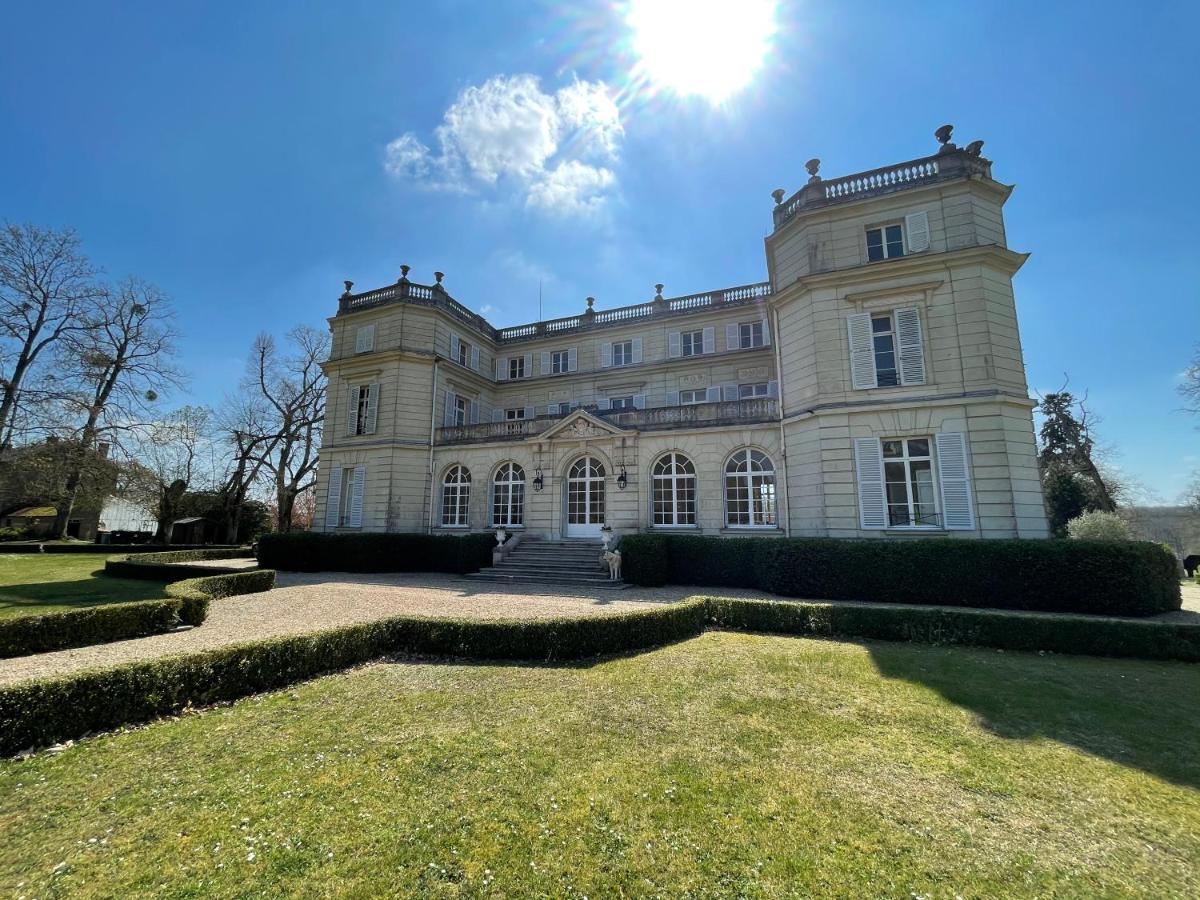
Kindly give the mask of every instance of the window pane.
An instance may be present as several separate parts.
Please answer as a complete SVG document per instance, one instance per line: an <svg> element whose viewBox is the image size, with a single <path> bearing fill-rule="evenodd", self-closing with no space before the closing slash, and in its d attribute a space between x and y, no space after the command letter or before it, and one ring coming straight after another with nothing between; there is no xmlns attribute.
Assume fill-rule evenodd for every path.
<svg viewBox="0 0 1200 900"><path fill-rule="evenodd" d="M898 243L902 241L902 229L900 225L893 225L886 228L886 239L888 244Z"/></svg>
<svg viewBox="0 0 1200 900"><path fill-rule="evenodd" d="M891 333L885 334L876 334L873 339L874 350L877 354L883 352L890 352L894 350L893 337Z"/></svg>
<svg viewBox="0 0 1200 900"><path fill-rule="evenodd" d="M914 457L929 456L929 439L912 439L908 441L908 451L910 456Z"/></svg>
<svg viewBox="0 0 1200 900"><path fill-rule="evenodd" d="M873 316L871 321L872 325L872 329L874 333L889 332L892 330L891 316Z"/></svg>

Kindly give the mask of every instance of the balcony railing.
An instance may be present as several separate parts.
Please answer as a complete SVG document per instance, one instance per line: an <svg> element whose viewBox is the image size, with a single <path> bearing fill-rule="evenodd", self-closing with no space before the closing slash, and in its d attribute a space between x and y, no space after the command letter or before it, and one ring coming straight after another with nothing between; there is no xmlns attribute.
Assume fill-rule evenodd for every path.
<svg viewBox="0 0 1200 900"><path fill-rule="evenodd" d="M600 410L594 406L583 406L587 411L621 428L646 430L727 425L775 421L778 416L777 401L772 397L638 409ZM449 444L520 440L546 432L563 419L567 414L524 419L437 428L436 439L437 444Z"/></svg>

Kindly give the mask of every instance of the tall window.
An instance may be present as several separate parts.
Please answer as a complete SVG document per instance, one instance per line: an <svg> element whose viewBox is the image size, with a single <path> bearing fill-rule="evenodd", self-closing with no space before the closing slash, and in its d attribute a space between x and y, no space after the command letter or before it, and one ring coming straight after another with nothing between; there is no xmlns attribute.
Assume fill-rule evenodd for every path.
<svg viewBox="0 0 1200 900"><path fill-rule="evenodd" d="M447 471L443 481L442 500L442 525L452 527L466 527L469 523L468 517L471 476L468 469L457 464Z"/></svg>
<svg viewBox="0 0 1200 900"><path fill-rule="evenodd" d="M525 377L525 361L523 356L519 356L509 358L508 363L509 379L519 379Z"/></svg>
<svg viewBox="0 0 1200 900"><path fill-rule="evenodd" d="M686 357L697 355L703 354L703 330L688 332L681 333L681 356Z"/></svg>
<svg viewBox="0 0 1200 900"><path fill-rule="evenodd" d="M765 345L763 328L763 323L759 321L758 322L744 323L739 323L739 347L742 349L761 347Z"/></svg>
<svg viewBox="0 0 1200 900"><path fill-rule="evenodd" d="M556 351L551 353L551 374L561 374L569 372L569 351Z"/></svg>
<svg viewBox="0 0 1200 900"><path fill-rule="evenodd" d="M358 388L358 396L355 417L355 435L364 435L368 433L368 423L370 404L370 385L363 385Z"/></svg>
<svg viewBox="0 0 1200 900"><path fill-rule="evenodd" d="M930 527L939 525L938 519L929 438L882 440L882 450L888 509L889 527Z"/></svg>
<svg viewBox="0 0 1200 900"><path fill-rule="evenodd" d="M632 395L623 397L616 397L610 398L610 408L613 410L618 410L635 409Z"/></svg>
<svg viewBox="0 0 1200 900"><path fill-rule="evenodd" d="M867 229L866 234L868 257L869 262L904 256L903 230L901 224L899 224Z"/></svg>
<svg viewBox="0 0 1200 900"><path fill-rule="evenodd" d="M467 398L456 395L454 399L454 420L453 424L456 426L462 426L468 424L468 415L469 403Z"/></svg>
<svg viewBox="0 0 1200 900"><path fill-rule="evenodd" d="M726 522L731 527L755 527L774 526L776 522L775 477L773 464L767 456L759 451L747 448L737 451L725 465Z"/></svg>
<svg viewBox="0 0 1200 900"><path fill-rule="evenodd" d="M512 462L505 462L497 470L493 483L492 512L492 525L497 526L522 526L523 522L525 475L522 467Z"/></svg>
<svg viewBox="0 0 1200 900"><path fill-rule="evenodd" d="M660 526L690 526L696 524L696 475L693 463L683 454L672 452L660 458L652 467L653 524Z"/></svg>
<svg viewBox="0 0 1200 900"><path fill-rule="evenodd" d="M633 344L631 340L627 340L612 343L612 364L614 367L619 366L626 366L632 364L633 360Z"/></svg>
<svg viewBox="0 0 1200 900"><path fill-rule="evenodd" d="M895 386L899 384L894 323L890 313L872 315L871 320L873 348L876 372L877 386Z"/></svg>
<svg viewBox="0 0 1200 900"><path fill-rule="evenodd" d="M354 467L343 468L340 486L340 495L338 499L338 526L349 526L351 519L351 515L354 479L355 471Z"/></svg>
<svg viewBox="0 0 1200 900"><path fill-rule="evenodd" d="M458 346L458 362L465 367L470 367L471 359L471 346L468 342L460 340Z"/></svg>
<svg viewBox="0 0 1200 900"><path fill-rule="evenodd" d="M681 390L679 393L680 405L688 405L702 403L706 402L707 397L707 393L706 389L692 389L688 390Z"/></svg>

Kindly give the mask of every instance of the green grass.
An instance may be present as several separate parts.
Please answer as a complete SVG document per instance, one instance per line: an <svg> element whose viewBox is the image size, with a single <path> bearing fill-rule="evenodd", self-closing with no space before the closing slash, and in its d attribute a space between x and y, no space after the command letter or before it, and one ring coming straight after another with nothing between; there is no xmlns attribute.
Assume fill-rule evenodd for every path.
<svg viewBox="0 0 1200 900"><path fill-rule="evenodd" d="M165 582L105 577L103 571L108 554L82 554L0 554L0 618L23 615L47 613L117 602L163 598Z"/></svg>
<svg viewBox="0 0 1200 900"><path fill-rule="evenodd" d="M121 734L89 739L60 752L0 763L0 893L33 897L183 896L799 896L1200 896L1200 716L1200 666L879 643L863 644L713 632L651 652L574 667L418 662L383 663Z"/></svg>

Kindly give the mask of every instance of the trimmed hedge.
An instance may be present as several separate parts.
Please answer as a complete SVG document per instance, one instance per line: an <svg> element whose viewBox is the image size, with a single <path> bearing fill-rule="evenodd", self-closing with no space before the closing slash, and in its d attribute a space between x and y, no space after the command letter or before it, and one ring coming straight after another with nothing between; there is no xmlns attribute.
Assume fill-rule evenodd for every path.
<svg viewBox="0 0 1200 900"><path fill-rule="evenodd" d="M276 573L271 569L252 570L194 578L168 584L165 589L168 596L181 603L179 616L182 623L195 626L200 624L206 619L209 602L214 599L267 591L274 586Z"/></svg>
<svg viewBox="0 0 1200 900"><path fill-rule="evenodd" d="M1151 615L1181 608L1181 597L1173 555L1154 543L1059 540L889 540L724 538L651 534L625 536L621 542L625 580L641 585L682 584L748 587L790 597L1112 615Z"/></svg>
<svg viewBox="0 0 1200 900"><path fill-rule="evenodd" d="M428 654L496 659L567 660L650 647L699 634L704 629L705 601L698 599L655 609L619 614L568 619L485 622L402 617L339 628L311 635L280 638L181 657L168 658L0 688L0 756L176 712L190 706L224 701L271 689L395 653Z"/></svg>
<svg viewBox="0 0 1200 900"><path fill-rule="evenodd" d="M175 599L108 604L41 615L21 616L0 620L0 658L28 655L140 637L169 630L181 619L182 601Z"/></svg>
<svg viewBox="0 0 1200 900"><path fill-rule="evenodd" d="M253 558L249 548L200 549L118 556L105 562L105 575L148 580L173 581L180 579L199 578L215 574L242 571L237 569L206 566L187 566L188 562Z"/></svg>
<svg viewBox="0 0 1200 900"><path fill-rule="evenodd" d="M461 535L430 535L411 533L330 534L307 532L265 534L258 542L258 557L261 565L279 570L304 572L335 571L372 573L393 572L446 572L459 574L475 571L491 564L491 553L497 542L491 532Z"/></svg>

